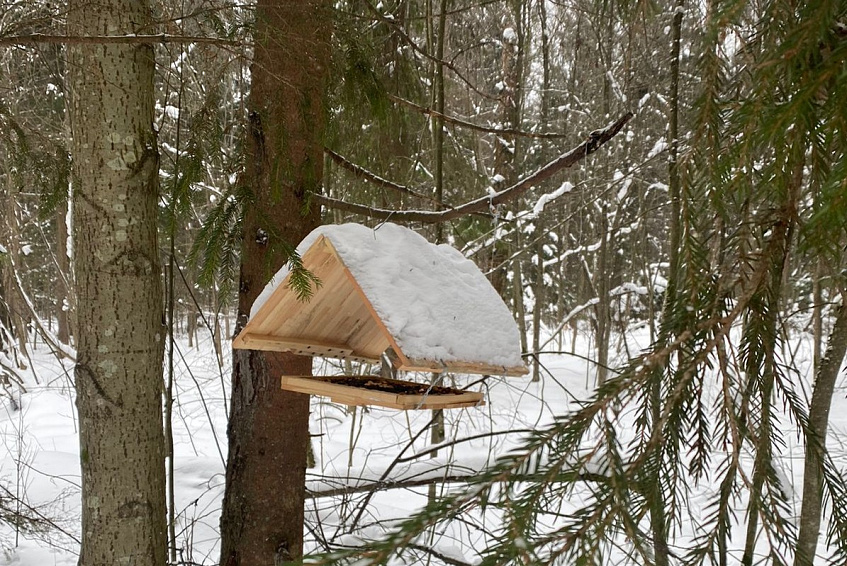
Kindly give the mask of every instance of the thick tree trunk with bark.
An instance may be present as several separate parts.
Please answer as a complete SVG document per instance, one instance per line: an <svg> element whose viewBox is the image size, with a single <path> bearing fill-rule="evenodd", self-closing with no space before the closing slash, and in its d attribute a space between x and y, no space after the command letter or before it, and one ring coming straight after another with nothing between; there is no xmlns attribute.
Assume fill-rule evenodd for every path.
<svg viewBox="0 0 847 566"><path fill-rule="evenodd" d="M76 44L68 47L73 157L75 279L77 283L78 353L75 375L79 419L82 478L82 531L81 566L132 564L164 566L166 559L165 486L162 416L162 367L164 339L161 277L157 246L158 153L153 121L154 52L150 44ZM71 1L68 8L69 35L126 35L149 31L150 9L145 0L106 0L96 4Z"/></svg>
<svg viewBox="0 0 847 566"><path fill-rule="evenodd" d="M249 206L244 220L237 331L246 323L252 303L273 274L289 259L283 244L295 245L320 223L319 206L305 207L309 194L320 190L323 165L322 138L325 123L323 99L330 52L329 2L321 0L259 1L257 8L256 42L249 107L249 137L245 183L254 193L254 200ZM282 353L234 350L232 407L228 429L229 451L221 525L222 545L221 564L225 566L275 565L302 555L305 482L309 436L308 428L309 396L280 390L280 376L311 374L311 358Z"/></svg>

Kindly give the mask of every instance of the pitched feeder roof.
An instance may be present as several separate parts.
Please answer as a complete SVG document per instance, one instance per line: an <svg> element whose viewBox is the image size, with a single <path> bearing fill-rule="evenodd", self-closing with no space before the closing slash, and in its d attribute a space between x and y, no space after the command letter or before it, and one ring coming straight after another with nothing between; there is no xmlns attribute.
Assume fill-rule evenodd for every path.
<svg viewBox="0 0 847 566"><path fill-rule="evenodd" d="M310 233L297 248L307 269L320 279L321 284L308 301L299 301L288 285L288 266L278 271L252 306L250 320L233 342L233 348L286 351L312 355L376 362L390 345L398 355L395 364L400 370L517 375L528 373L521 359L519 332L512 315L495 290L473 262L448 245L433 245L412 230L386 222L375 230L356 224L322 226Z"/></svg>

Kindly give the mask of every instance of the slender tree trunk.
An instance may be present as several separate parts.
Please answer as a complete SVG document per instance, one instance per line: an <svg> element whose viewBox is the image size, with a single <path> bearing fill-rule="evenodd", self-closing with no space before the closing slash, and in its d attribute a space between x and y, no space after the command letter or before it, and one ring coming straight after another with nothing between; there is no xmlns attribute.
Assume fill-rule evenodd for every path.
<svg viewBox="0 0 847 566"><path fill-rule="evenodd" d="M679 253L681 245L681 182L678 162L679 144L679 83L680 75L679 62L684 0L677 0L676 7L672 23L672 46L670 60L670 87L668 97L668 163L670 214L669 223L669 255L670 271L668 293L675 292L678 278L676 272L679 268Z"/></svg>
<svg viewBox="0 0 847 566"><path fill-rule="evenodd" d="M524 50L523 2L519 0L510 0L507 4L509 14L507 20L511 25L504 28L502 35L502 52L501 56L502 86L498 103L501 120L505 126L516 129L520 127ZM519 138L513 135L498 135L495 141L495 170L499 180L494 183L494 188L498 190L511 185L517 181L518 153ZM523 279L521 271L520 259L514 259L512 269L513 280L511 293L521 338L521 351L528 351L526 320L523 296ZM519 248L520 242L516 241L515 245Z"/></svg>
<svg viewBox="0 0 847 566"><path fill-rule="evenodd" d="M791 239L796 219L795 213L803 180L805 158L802 154L795 158L781 218L768 242L771 264L768 275L751 300L745 324L760 336L759 343L747 345L753 351L747 352L746 371L749 380L757 380L760 398L759 420L755 443L755 455L747 514L748 520L744 550L741 560L742 566L753 566L755 546L759 528L760 501L764 496L765 479L772 461L773 446L771 412L773 390L778 361L776 351L779 334L777 318L783 293L783 273L789 260Z"/></svg>
<svg viewBox="0 0 847 566"><path fill-rule="evenodd" d="M532 370L532 382L540 382L540 361L538 353L540 349L540 332L542 320L542 308L545 299L544 276L544 222L542 218L538 218L535 223L536 251L536 268L534 286L533 328L532 349L535 354ZM537 0L541 38L542 72L541 103L540 119L541 127L544 131L550 131L549 123L551 89L550 66L550 44L547 26L547 19L546 0ZM541 153L546 158L548 153L546 144Z"/></svg>
<svg viewBox="0 0 847 566"><path fill-rule="evenodd" d="M597 263L593 279L598 301L594 308L597 320L595 343L597 354L597 384L601 385L606 382L608 375L608 364L610 344L611 318L611 299L609 295L610 287L609 280L612 274L609 264L610 248L612 244L612 238L608 216L608 206L602 205L599 222L601 228L600 239L600 246Z"/></svg>
<svg viewBox="0 0 847 566"><path fill-rule="evenodd" d="M158 159L156 134L153 127L154 53L152 45L134 44L68 45L73 158L75 279L77 286L78 341L75 380L79 416L82 481L82 524L80 566L103 566L116 564L162 566L166 563L165 478L162 415L162 367L165 338L161 277L157 243ZM68 7L68 34L73 35L124 35L150 32L150 7L145 0L105 0L96 4L72 0Z"/></svg>
<svg viewBox="0 0 847 566"><path fill-rule="evenodd" d="M540 381L540 361L539 357L540 343L540 333L542 318L542 307L544 303L545 296L544 289L544 261L543 257L544 251L543 238L544 222L539 218L536 222L536 229L535 234L537 238L535 247L536 257L536 268L534 286L534 297L532 333L532 349L535 354L532 372L532 381L536 382Z"/></svg>
<svg viewBox="0 0 847 566"><path fill-rule="evenodd" d="M796 566L812 566L815 561L815 555L819 534L822 508L823 458L826 448L826 436L832 398L841 365L847 352L847 304L844 298L837 312L834 326L829 338L826 354L821 360L816 375L812 397L809 409L809 434L806 440L806 450L804 464L803 497L799 522L800 526L794 564Z"/></svg>
<svg viewBox="0 0 847 566"><path fill-rule="evenodd" d="M197 313L192 308L186 315L186 329L188 341L188 347L193 348L196 335L197 321Z"/></svg>
<svg viewBox="0 0 847 566"><path fill-rule="evenodd" d="M512 293L514 304L513 309L520 335L521 352L528 352L527 325L525 304L523 295L524 283L524 279L522 271L521 257L513 258L512 285ZM515 247L520 250L521 244L521 239L519 233L515 235Z"/></svg>
<svg viewBox="0 0 847 566"><path fill-rule="evenodd" d="M432 120L433 134L435 198L441 210L444 197L444 184L443 180L444 162L444 125L442 116L445 112L445 101L444 66L443 62L446 30L446 17L448 6L448 0L439 0L439 9L437 21L435 43L433 82L434 89L433 96L434 108L439 115ZM432 410L432 420L430 440L434 446L444 441L446 435L444 414L441 409ZM435 243L440 244L444 242L443 224L439 223L435 228ZM437 486L433 483L428 490L428 497L431 502L435 499ZM431 382L435 385L439 385L443 377L440 373L432 373ZM437 451L432 453L431 457L435 459L438 455Z"/></svg>
<svg viewBox="0 0 847 566"><path fill-rule="evenodd" d="M3 226L2 230L7 256L0 266L2 272L3 286L5 292L1 299L5 302L8 316L9 330L13 336L15 344L11 349L12 356L20 369L26 369L27 347L27 336L26 323L22 315L24 302L18 290L15 271L21 268L21 251L20 230L17 213L17 201L16 196L17 190L12 181L11 174L6 174L6 186L0 199L0 210Z"/></svg>
<svg viewBox="0 0 847 566"><path fill-rule="evenodd" d="M502 73L502 88L498 102L499 110L504 126L516 129L520 127L523 68L523 50L524 46L523 13L522 1L517 0L508 1L509 17L513 27L507 27L503 30L501 63ZM519 139L513 135L500 135L495 141L495 172L503 177L499 188L507 187L517 181L517 159Z"/></svg>
<svg viewBox="0 0 847 566"><path fill-rule="evenodd" d="M812 308L813 344L813 371L816 376L819 371L821 366L821 350L823 338L823 303L823 286L821 282L823 275L823 260L819 257L815 263L812 285L812 299L813 303Z"/></svg>
<svg viewBox="0 0 847 566"><path fill-rule="evenodd" d="M679 84L680 74L679 63L684 0L676 0L672 23L672 38L670 58L670 85L668 97L668 137L669 143L668 169L670 208L669 261L670 265L664 305L664 315L669 321L673 312L679 280L679 260L681 241L681 182L678 164L679 136ZM651 503L651 532L653 540L653 549L656 566L667 566L669 562L669 550L667 540L667 524L664 492L658 488ZM650 395L651 411L654 422L659 422L663 402L660 376L651 383ZM661 487L660 478L656 477L655 484ZM657 474L662 472L658 464L655 468Z"/></svg>
<svg viewBox="0 0 847 566"><path fill-rule="evenodd" d="M310 193L319 191L323 171L324 91L330 55L330 2L323 0L258 1L255 56L252 68L252 86L248 104L249 128L245 183L255 194L244 219L237 331L246 323L252 303L277 269L288 260L283 241L293 246L320 223L319 206L304 207ZM229 451L221 524L222 547L220 563L224 566L274 565L302 556L306 465L309 439L308 425L309 396L280 390L280 375L310 375L312 359L285 353L233 350L232 405L228 429Z"/></svg>
<svg viewBox="0 0 847 566"><path fill-rule="evenodd" d="M56 210L56 245L57 267L59 271L56 286L57 312L57 337L63 344L70 344L71 331L70 329L69 314L72 301L70 284L71 278L71 270L68 241L68 226L69 204L67 199L63 199Z"/></svg>

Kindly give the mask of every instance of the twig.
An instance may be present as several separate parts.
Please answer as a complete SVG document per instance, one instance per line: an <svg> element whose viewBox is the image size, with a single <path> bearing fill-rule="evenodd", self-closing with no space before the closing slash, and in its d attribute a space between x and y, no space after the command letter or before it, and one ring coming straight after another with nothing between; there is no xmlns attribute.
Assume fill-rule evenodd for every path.
<svg viewBox="0 0 847 566"><path fill-rule="evenodd" d="M440 476L412 480L380 481L358 485L344 486L315 491L307 490L307 498L315 498L334 497L359 493L365 493L397 489L406 489L444 483L466 483L477 477L477 473L472 475Z"/></svg>
<svg viewBox="0 0 847 566"><path fill-rule="evenodd" d="M432 548L418 544L409 544L408 547L412 549L421 551L429 554L447 564L453 566L471 566L471 563L459 560L446 555Z"/></svg>
<svg viewBox="0 0 847 566"><path fill-rule="evenodd" d="M476 131L498 135L505 135L531 138L548 139L563 139L569 134L550 132L539 132L535 133L512 128L500 128L483 126L444 114L397 96L388 94L390 100L407 106L419 113L432 117L441 119L445 122L461 127Z"/></svg>
<svg viewBox="0 0 847 566"><path fill-rule="evenodd" d="M324 152L337 164L343 168L351 172L355 177L371 183L377 186L390 189L401 193L432 202L437 203L435 198L422 194L406 186L398 184L377 175L351 162L339 154L328 148L324 148Z"/></svg>

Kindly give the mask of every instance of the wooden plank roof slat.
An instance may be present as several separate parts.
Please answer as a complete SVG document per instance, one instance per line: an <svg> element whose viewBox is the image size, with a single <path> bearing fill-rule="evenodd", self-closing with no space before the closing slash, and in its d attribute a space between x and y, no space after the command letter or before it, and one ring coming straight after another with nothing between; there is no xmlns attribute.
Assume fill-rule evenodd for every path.
<svg viewBox="0 0 847 566"><path fill-rule="evenodd" d="M324 247L331 251L331 252L342 266L344 272L350 282L353 286L355 290L361 298L362 302L367 308L375 324L398 356L401 362L409 363L407 359L393 337L372 305L361 287L340 256L337 252L329 239L321 235Z"/></svg>
<svg viewBox="0 0 847 566"><path fill-rule="evenodd" d="M316 356L338 357L343 358L353 355L353 350L345 344L338 344L318 339L310 339L283 337L250 333L243 333L240 338L246 347L251 349L285 351L294 351L307 353Z"/></svg>

